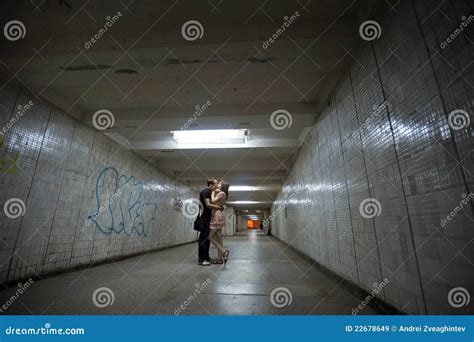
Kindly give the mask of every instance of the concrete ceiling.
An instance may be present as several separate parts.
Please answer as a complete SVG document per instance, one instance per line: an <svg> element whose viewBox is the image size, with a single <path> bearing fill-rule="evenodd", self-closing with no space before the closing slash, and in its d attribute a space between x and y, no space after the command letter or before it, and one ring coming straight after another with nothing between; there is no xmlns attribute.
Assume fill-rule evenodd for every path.
<svg viewBox="0 0 474 342"><path fill-rule="evenodd" d="M18 83L91 126L93 113L104 108L114 114L115 125L103 133L145 158L162 170L200 189L208 176L225 177L234 185L265 186L254 191L232 192L232 200L250 200L260 202L249 206L268 208L278 191L291 166L292 159L308 127L313 125L320 107L326 103L328 93L333 89L349 54L360 41L358 25L371 11L370 1L336 0L261 1L248 0L230 1L178 1L127 0L113 1L45 0L34 2L3 1L2 6L3 21L20 20L26 28L26 37L15 42L1 38L0 75L5 81ZM181 128L195 114L196 107L211 103L189 129L211 129L246 128L249 133L247 146L235 149L189 149L176 144L170 132ZM270 123L270 115L279 108L291 113L292 125L284 130L275 130ZM192 41L183 38L181 27L187 20L198 20L203 28L202 38ZM300 15L267 49L262 46L296 10ZM94 44L85 44L104 27L106 20L119 11L123 14Z"/></svg>

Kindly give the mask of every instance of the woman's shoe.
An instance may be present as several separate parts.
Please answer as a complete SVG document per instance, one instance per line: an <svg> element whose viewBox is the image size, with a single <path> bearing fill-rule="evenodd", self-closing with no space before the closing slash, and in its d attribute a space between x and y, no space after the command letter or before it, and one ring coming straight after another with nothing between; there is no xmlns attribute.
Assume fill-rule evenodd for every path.
<svg viewBox="0 0 474 342"><path fill-rule="evenodd" d="M230 252L229 250L225 250L224 254L223 255L224 264L226 264L227 263Z"/></svg>

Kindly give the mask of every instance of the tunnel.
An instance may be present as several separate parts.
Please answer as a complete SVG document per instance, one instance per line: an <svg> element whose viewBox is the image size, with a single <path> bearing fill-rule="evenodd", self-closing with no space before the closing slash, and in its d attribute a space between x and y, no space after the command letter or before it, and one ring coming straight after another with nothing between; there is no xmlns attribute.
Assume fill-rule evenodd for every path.
<svg viewBox="0 0 474 342"><path fill-rule="evenodd" d="M228 316L277 315L472 315L474 236L474 47L474 3L470 0L415 0L381 1L362 0L234 1L80 1L6 1L1 3L3 34L0 38L0 311L2 315L162 315L173 316L216 315Z"/></svg>

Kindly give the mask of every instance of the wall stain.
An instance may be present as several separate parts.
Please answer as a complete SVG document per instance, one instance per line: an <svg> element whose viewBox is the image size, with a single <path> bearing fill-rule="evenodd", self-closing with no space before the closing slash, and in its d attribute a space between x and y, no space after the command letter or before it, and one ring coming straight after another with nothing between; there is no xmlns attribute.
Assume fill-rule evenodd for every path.
<svg viewBox="0 0 474 342"><path fill-rule="evenodd" d="M6 159L1 159L0 162L0 174L7 174L7 173L11 174L16 175L18 171L18 163L20 156L19 152L17 152L13 157ZM2 155L8 155L7 150L6 152L3 148L4 144L4 136L0 134L0 150L2 151Z"/></svg>
<svg viewBox="0 0 474 342"><path fill-rule="evenodd" d="M59 68L65 71L86 71L95 70L112 69L113 67L108 65L98 64L92 64L88 65L81 65L75 66L61 67Z"/></svg>

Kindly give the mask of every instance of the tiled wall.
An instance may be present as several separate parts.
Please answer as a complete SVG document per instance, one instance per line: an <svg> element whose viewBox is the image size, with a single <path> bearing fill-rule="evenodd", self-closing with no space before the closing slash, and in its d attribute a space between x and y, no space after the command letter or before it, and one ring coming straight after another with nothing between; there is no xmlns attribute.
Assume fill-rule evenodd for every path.
<svg viewBox="0 0 474 342"><path fill-rule="evenodd" d="M14 87L8 87L0 90L0 128L8 128L0 146L0 201L2 208L0 215L0 281L8 281L38 275L102 260L170 246L195 240L196 236L191 220L173 209L173 199L197 198L197 193L190 188L163 174L98 131L92 129L46 103L36 100L25 91ZM18 198L25 203L24 217L8 218L3 211L4 203L11 198ZM88 216L100 211L94 222L87 221ZM28 110L24 110L30 100L33 104ZM18 106L23 106L22 114L18 115Z"/></svg>
<svg viewBox="0 0 474 342"><path fill-rule="evenodd" d="M287 207L272 223L272 234L305 253L321 264L370 292L375 283L387 278L389 282L379 297L406 312L418 314L457 313L473 313L473 300L466 306L455 308L448 303L448 292L454 288L462 287L474 295L473 249L474 226L473 203L469 202L456 212L453 219L443 226L440 221L461 204L464 196L474 192L474 62L474 22L445 49L440 49L440 43L473 12L470 1L426 1L400 1L395 9L388 8L380 22L382 33L380 38L371 42L361 42L362 48L351 56L351 62L336 89L301 148L297 160L272 209ZM448 113L460 108L470 114L471 126L458 130L449 129ZM360 203L369 197L379 201L381 209L374 218L363 218L359 209Z"/></svg>

